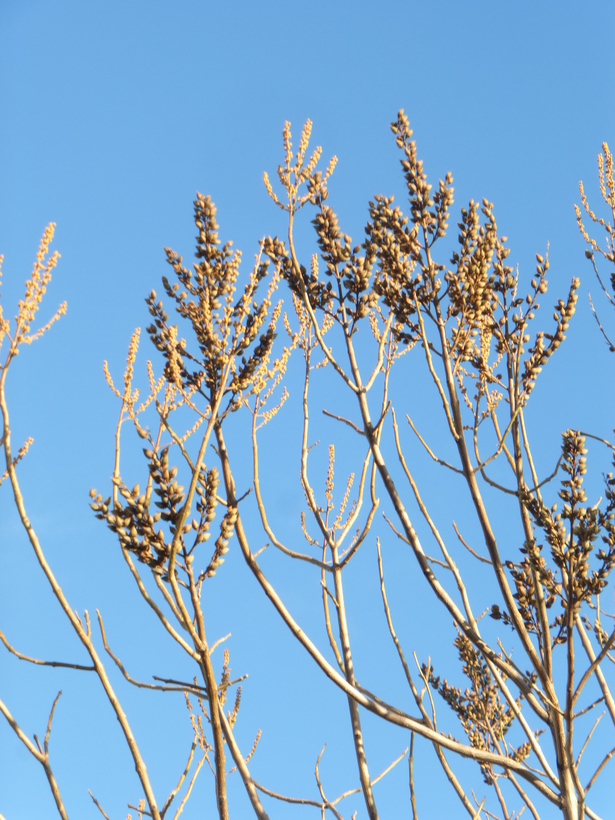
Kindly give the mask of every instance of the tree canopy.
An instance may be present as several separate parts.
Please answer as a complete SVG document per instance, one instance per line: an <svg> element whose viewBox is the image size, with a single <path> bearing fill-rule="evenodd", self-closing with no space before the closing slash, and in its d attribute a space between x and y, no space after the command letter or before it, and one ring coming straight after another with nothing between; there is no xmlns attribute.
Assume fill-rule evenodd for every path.
<svg viewBox="0 0 615 820"><path fill-rule="evenodd" d="M48 559L18 477L30 444L12 439L9 378L21 347L39 339L65 311L65 305L43 326L35 322L59 255L49 253L55 226L46 229L14 323L0 314L3 354L0 376L5 493L10 492L39 567L88 657L86 663L31 658L3 634L4 647L25 662L70 668L73 674L97 678L137 774L139 791L126 801L133 812L156 818L181 815L204 765L210 768L218 816L230 817L230 790L243 790L256 817L282 816L293 807L341 818L358 793L369 818L379 817L379 791L393 782L415 818L429 812L430 799L414 775L415 762L428 756L469 817L561 816L567 820L601 817L591 802L614 754L612 569L615 563L615 480L611 471L588 487L588 440L612 462L613 445L601 431L564 429L547 469L542 441L555 433L547 401L533 414L534 393L564 342L577 307L580 279L550 285L548 253L538 253L533 277L512 265L511 250L488 199L455 206L452 173L430 184L406 115L401 110L390 127L400 156L406 201L379 194L370 201L363 236L352 239L331 205L328 186L338 160L322 165L320 148L310 149L311 121L306 122L296 148L287 122L277 179L263 175L269 199L285 214L286 233L261 239L249 272L230 241L222 241L213 199L198 193L193 205L197 247L190 267L176 250L165 249L169 272L146 299L151 361L142 362L140 330L131 337L123 379L103 368L119 408L110 485L90 490L90 509L109 528L108 549L120 554L132 586L122 586L121 607L128 614L132 652L151 663L165 641L175 646L178 670L145 679L132 671L133 658L118 654L102 613L77 612ZM239 710L252 681L230 674L236 629L246 629L258 653L269 653L279 634L248 623L263 603L272 608L313 676L314 696L297 689L293 665L269 661L265 693L273 709L281 687L300 727L311 723L324 697L347 710L345 754L353 760L355 783L333 795L326 782L339 763L319 753L311 795L279 781L276 767L257 771L261 730L258 704ZM139 740L123 703L132 685L145 716L183 701L188 738L184 759L169 761L173 784L164 794L149 775L149 744ZM581 185L577 220L605 301L614 304L600 264L614 265L615 197L612 157L605 142L598 170L607 217L594 212ZM3 717L46 775L60 817L68 817L50 743L56 696L42 742L22 731L22 718L0 699ZM579 373L567 372L548 400L555 403L569 390L587 389ZM119 566L98 555L88 569L113 586ZM590 346L613 338L592 304L598 324ZM250 601L236 595L236 577L251 574ZM144 642L138 625L147 618L158 624ZM165 740L149 727L153 749ZM268 760L294 752L280 746ZM391 779L403 765L406 782ZM105 817L104 801L91 795Z"/></svg>

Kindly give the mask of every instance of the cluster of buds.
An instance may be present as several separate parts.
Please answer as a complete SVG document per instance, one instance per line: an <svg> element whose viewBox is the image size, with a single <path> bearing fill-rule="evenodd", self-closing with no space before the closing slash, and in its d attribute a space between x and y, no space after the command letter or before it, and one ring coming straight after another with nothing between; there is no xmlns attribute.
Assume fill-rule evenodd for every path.
<svg viewBox="0 0 615 820"><path fill-rule="evenodd" d="M161 520L162 512L156 512L153 516L149 509L149 501L146 494L140 494L138 484L131 490L123 486L117 487L126 504L116 501L111 509L111 498L104 499L92 489L89 494L93 502L89 505L99 520L104 520L112 531L116 534L123 549L136 554L139 561L148 565L156 574L163 575L163 566L166 559L168 550L163 530L154 526Z"/></svg>
<svg viewBox="0 0 615 820"><path fill-rule="evenodd" d="M515 718L515 714L509 706L501 701L499 688L484 659L471 642L463 634L459 633L454 643L458 651L463 667L463 672L471 684L464 692L459 688L449 684L435 675L432 668L423 664L421 668L422 678L436 690L457 716L472 746L476 749L492 751L496 749L496 743L503 740ZM490 765L482 765L481 770L487 783L492 783L492 773ZM524 746L514 752L526 756Z"/></svg>
<svg viewBox="0 0 615 820"><path fill-rule="evenodd" d="M211 524L216 514L219 477L215 467L210 470L201 469L196 487L196 509L198 518L185 523L177 534L177 528L182 517L185 498L184 488L177 481L177 468L169 466L169 454L167 446L159 454L149 449L143 450L148 462L150 478L146 492L141 494L138 483L131 491L119 479L115 481L118 496L112 504L111 498L103 499L95 490L91 490L91 507L98 519L103 520L117 536L122 548L136 555L139 561L146 564L157 574L168 580L164 565L169 561L173 540L178 542L178 555L188 563L192 562L194 549L209 539ZM222 562L237 516L237 508L230 508L221 523L221 533L215 547L214 556L203 576L211 577ZM150 510L152 496L157 499L154 503L158 510L152 514ZM194 538L191 544L186 543L187 536L194 531ZM160 526L162 521L167 525L168 533Z"/></svg>
<svg viewBox="0 0 615 820"><path fill-rule="evenodd" d="M612 496L611 478L607 475L607 506L605 510L586 506L587 499L583 484L587 469L585 439L579 432L568 430L563 434L562 463L561 469L565 474L559 494L562 504L560 511L555 503L550 509L537 498L527 493L522 498L535 523L544 532L557 573L546 569L544 561L532 553L528 553L529 562L539 570L539 576L549 595L548 603L552 603L553 596L559 597L564 613L556 618L552 626L559 628L554 643L565 643L567 636L567 612L571 610L575 617L584 602L589 602L606 587L610 573L615 566L615 506ZM606 548L594 551L594 546L600 537ZM528 582L513 574L516 581L529 590ZM594 553L597 565L593 569L589 560ZM533 606L533 597L527 602Z"/></svg>
<svg viewBox="0 0 615 820"><path fill-rule="evenodd" d="M432 185L428 183L423 167L423 162L417 158L416 145L408 118L401 109L396 119L391 125L391 130L395 136L397 146L404 152L405 158L401 161L409 197L413 224L421 227L432 242L446 234L449 210L453 202L452 174L448 173L445 180L440 182L438 192L431 196Z"/></svg>
<svg viewBox="0 0 615 820"><path fill-rule="evenodd" d="M555 307L553 318L556 323L555 331L551 334L541 332L537 333L534 344L529 350L529 356L524 363L524 371L522 378L525 392L528 396L535 384L535 380L543 367L563 342L571 320L574 315L578 298L577 292L581 281L576 277L572 281L568 296L565 302L560 299ZM537 293L544 293L546 289L546 282L545 275L549 265L539 254L537 260L538 281L532 279L532 285ZM545 339L549 342L545 346Z"/></svg>
<svg viewBox="0 0 615 820"><path fill-rule="evenodd" d="M220 534L215 544L214 554L207 568L204 573L205 577L212 578L224 561L224 557L228 552L228 545L233 534L238 515L238 511L237 507L229 507L221 523Z"/></svg>

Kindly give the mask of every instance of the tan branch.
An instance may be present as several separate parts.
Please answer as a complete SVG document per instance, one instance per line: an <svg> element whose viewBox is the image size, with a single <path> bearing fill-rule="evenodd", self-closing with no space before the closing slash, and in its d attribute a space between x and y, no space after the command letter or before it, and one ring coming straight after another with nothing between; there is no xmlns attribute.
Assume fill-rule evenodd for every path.
<svg viewBox="0 0 615 820"><path fill-rule="evenodd" d="M22 654L9 644L4 634L0 631L0 641L4 644L8 651L21 660L37 665L49 666L59 668L67 668L82 671L95 671L95 667L63 662L51 661L45 661L33 658L29 656Z"/></svg>

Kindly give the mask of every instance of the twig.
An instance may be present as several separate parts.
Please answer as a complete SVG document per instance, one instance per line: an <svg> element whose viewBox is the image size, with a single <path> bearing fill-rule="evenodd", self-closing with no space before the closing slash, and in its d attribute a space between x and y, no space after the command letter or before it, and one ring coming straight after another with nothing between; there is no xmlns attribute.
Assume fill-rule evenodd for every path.
<svg viewBox="0 0 615 820"><path fill-rule="evenodd" d="M147 811L145 808L128 803L128 808L134 810L138 811L140 815L145 815L149 817L153 816L152 815L151 812Z"/></svg>
<svg viewBox="0 0 615 820"><path fill-rule="evenodd" d="M73 669L81 671L96 671L94 666L86 666L78 664L52 661L46 661L33 658L22 654L9 644L4 634L0 631L0 639L7 649L11 653L21 660L37 665L50 666L52 667Z"/></svg>
<svg viewBox="0 0 615 820"><path fill-rule="evenodd" d="M609 448L615 452L615 445L612 444L607 440L595 435L585 432L580 431L580 435L585 437L590 438L604 444Z"/></svg>
<svg viewBox="0 0 615 820"><path fill-rule="evenodd" d="M410 751L408 763L409 763L409 784L411 801L412 815L413 820L418 820L418 817L416 805L416 799L414 785L413 767L414 755L414 744L415 734L412 730L411 735Z"/></svg>
<svg viewBox="0 0 615 820"><path fill-rule="evenodd" d="M110 819L103 809L98 801L94 796L91 791L92 790L88 790L88 792L90 796L94 803L101 813L105 819L106 820L110 820Z"/></svg>
<svg viewBox="0 0 615 820"><path fill-rule="evenodd" d="M188 760L184 769L176 786L169 795L161 811L161 818L163 818L180 790L192 764L195 751L198 741L196 736L192 742ZM206 753L199 762L190 782L188 789L181 802L175 815L176 819L180 815L189 797L198 774L205 760Z"/></svg>
<svg viewBox="0 0 615 820"><path fill-rule="evenodd" d="M211 646L209 650L210 654L213 654L214 650L224 642L230 638L232 633L228 633L228 634L224 636L219 639Z"/></svg>
<svg viewBox="0 0 615 820"><path fill-rule="evenodd" d="M54 701L48 722L45 738L45 752L41 749L40 744L35 734L36 745L27 737L2 700L0 700L0 712L5 718L17 736L36 760L41 764L44 770L61 820L68 820L68 816L64 807L59 788L49 762L48 747L48 742L52 719L55 707L62 692L59 692Z"/></svg>
<svg viewBox="0 0 615 820"><path fill-rule="evenodd" d="M406 414L406 419L417 437L427 452L434 461L458 474L463 475L463 471L436 456L424 440L414 425L408 414Z"/></svg>
<svg viewBox="0 0 615 820"><path fill-rule="evenodd" d="M456 533L458 538L464 547L476 558L480 561L487 564L492 564L491 560L483 557L476 553L466 542L461 535L454 520L453 523L453 527Z"/></svg>
<svg viewBox="0 0 615 820"><path fill-rule="evenodd" d="M593 304L590 293L588 293L589 302L593 315L604 338L611 352L615 351L615 345L609 338L600 321L596 311ZM610 296L603 286L603 289L609 299L612 301Z"/></svg>
<svg viewBox="0 0 615 820"><path fill-rule="evenodd" d="M577 713L573 714L573 721L580 717L584 715L593 709L599 704L605 701L604 695Z"/></svg>
<svg viewBox="0 0 615 820"><path fill-rule="evenodd" d="M181 814L190 796L198 775L205 761L209 759L205 753L197 765L185 794L174 816L174 820L176 820Z"/></svg>
<svg viewBox="0 0 615 820"><path fill-rule="evenodd" d="M257 417L256 408L253 412L252 433L253 465L253 485L258 509L263 527L271 542L279 551L292 558L306 562L317 566L321 569L327 571L331 569L328 565L310 556L291 550L281 543L276 537L268 521L264 502L261 494L259 474L259 465L256 421Z"/></svg>
<svg viewBox="0 0 615 820"><path fill-rule="evenodd" d="M383 513L383 517L384 519L398 538L408 545L411 546L410 542L402 533L398 531L394 525L386 515L387 514Z"/></svg>
<svg viewBox="0 0 615 820"><path fill-rule="evenodd" d="M45 735L44 740L44 746L45 756L48 757L49 753L49 741L51 730L53 718L55 711L57 705L62 694L62 691L60 690L55 698L51 708L49 716Z"/></svg>
<svg viewBox="0 0 615 820"><path fill-rule="evenodd" d="M337 420L347 425L357 433L362 436L366 435L361 429L351 421L345 418L329 412L325 409L322 410L323 415L324 415L335 420Z"/></svg>
<svg viewBox="0 0 615 820"><path fill-rule="evenodd" d="M422 715L425 725L436 728L435 719L435 707L429 691L432 710L433 721L429 716L416 687L413 680L400 643L395 631L385 588L382 558L379 540L377 540L378 567L382 599L389 632L394 643L408 683L416 703ZM433 745L440 764L447 778L467 811L471 816L473 809L458 780L454 774L440 746L434 741ZM416 808L414 804L413 792L412 771L412 766L410 770L411 786L411 796L413 808L413 820L416 820ZM411 731L411 759L415 731Z"/></svg>
<svg viewBox="0 0 615 820"><path fill-rule="evenodd" d="M578 755L576 760L575 767L578 769L581 759L586 748L591 738L603 717L605 713L603 712L596 720L588 734L586 739Z"/></svg>
<svg viewBox="0 0 615 820"><path fill-rule="evenodd" d="M270 789L269 789L256 781L254 781L256 788L263 793L273 798L290 804L314 806L323 810L328 809L332 811L338 820L344 820L331 804L326 801L321 802L305 798L295 798L281 794Z"/></svg>
<svg viewBox="0 0 615 820"><path fill-rule="evenodd" d="M129 675L121 661L112 651L108 645L101 616L97 609L97 614L104 648L120 670L125 679L130 683L136 687L159 691L176 691L180 692L189 691L200 696L206 695L206 691L192 685L170 686L162 686L138 681ZM163 680L153 675L154 679Z"/></svg>
<svg viewBox="0 0 615 820"><path fill-rule="evenodd" d="M615 748L613 748L604 758L589 781L585 789L585 793L587 793L596 781L601 772L609 761L612 759L615 754Z"/></svg>

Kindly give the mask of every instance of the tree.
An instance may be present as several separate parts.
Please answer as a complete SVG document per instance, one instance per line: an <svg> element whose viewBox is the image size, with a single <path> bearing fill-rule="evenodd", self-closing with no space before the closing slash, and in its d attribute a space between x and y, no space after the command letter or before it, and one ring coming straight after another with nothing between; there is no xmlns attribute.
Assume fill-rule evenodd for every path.
<svg viewBox="0 0 615 820"><path fill-rule="evenodd" d="M0 378L6 472L21 520L40 565L72 627L85 648L130 749L143 796L138 815L164 818L179 794L178 817L205 762L213 769L218 816L228 818L227 757L231 757L257 817L266 818L265 798L310 805L339 818L343 795L328 800L316 765L316 799L279 795L253 778L249 766L260 736L247 754L235 737L242 689L231 679L229 653L216 666L203 603L234 538L256 583L318 670L346 697L359 781L368 817L380 816L364 726L366 713L411 734L409 753L393 756L384 774L408 755L412 817L419 816L412 767L418 743L430 746L468 816L509 818L558 811L565 820L599 817L591 805L591 790L611 758L615 715L611 667L615 630L605 628L604 596L615 561L615 478L607 474L603 500L587 502L585 433L566 429L553 471L542 476L533 460L528 412L537 379L565 338L577 304L578 278L556 305L552 326L536 329L536 313L547 291L548 257L537 255L536 275L525 286L508 262L510 252L488 200L463 207L454 251L448 243L453 194L451 173L433 190L420 162L407 118L402 110L392 125L408 194L409 214L382 195L370 202L364 242L353 245L328 203L328 183L337 159L319 172L320 148L307 157L312 123L305 124L296 154L287 122L278 193L265 173L267 194L287 216L288 236L264 239L246 283L240 288L240 254L220 242L214 202L198 194L195 202L196 260L191 270L174 250L165 250L173 275L162 279L165 296L180 317L172 321L154 290L146 300L152 322L146 331L165 364L161 376L148 361L148 393L144 400L133 386L140 331L132 337L121 389L105 367L106 380L120 402L111 490L91 493L91 510L113 533L140 595L167 634L196 665L194 682L173 679L146 684L134 680L108 644L99 613L101 644L130 684L185 693L195 738L177 786L160 808L140 750L97 647L88 619L75 614L45 558L20 491L17 468L29 445L13 454L6 391L7 373L20 348L44 333L30 330L58 257L46 259L54 228L48 227L14 328L1 319L8 350ZM351 567L370 549L379 589L382 627L395 648L413 709L388 702L386 678L375 693L363 683L369 658L357 656L347 604ZM274 473L262 472L259 445L292 404L288 388L295 360L302 374L299 390L300 485L305 499L295 531L281 537L267 500L270 487L287 482L283 454ZM400 544L413 555L414 575L407 580L406 604L416 630L440 611L446 619L460 670L433 635L431 657L419 659L398 636L385 585L385 564L399 560ZM297 564L320 585L327 649L306 633L262 566L262 532L281 561ZM1 701L3 716L45 771L61 817L67 816L48 753L53 708L43 744L31 742ZM321 410L338 446L329 445L322 490L312 484L314 405ZM143 444L142 480L132 487L120 458L124 422L129 422ZM305 208L313 209L318 252L305 267L296 248L296 219ZM443 433L433 450L412 419L426 408L441 415ZM459 757L474 761L488 790L481 800L457 772ZM416 474L416 445L443 475L437 494ZM353 468L341 497L334 489L339 453ZM445 533L455 504L472 529L471 538L454 523L454 541ZM597 733L584 722L602 703L610 729ZM251 445L251 487L241 492L246 475L242 427ZM586 212L608 232L606 259L612 263L612 224L595 219L582 192ZM612 164L606 150L606 201L613 207ZM412 600L410 590L419 583L432 594L429 602ZM409 446L398 422L402 411L415 442ZM409 367L420 360L432 389ZM285 313L280 293L289 292L293 311ZM450 683L439 671L444 665L454 670ZM593 258L598 246L584 231ZM224 708L234 688L234 706Z"/></svg>

